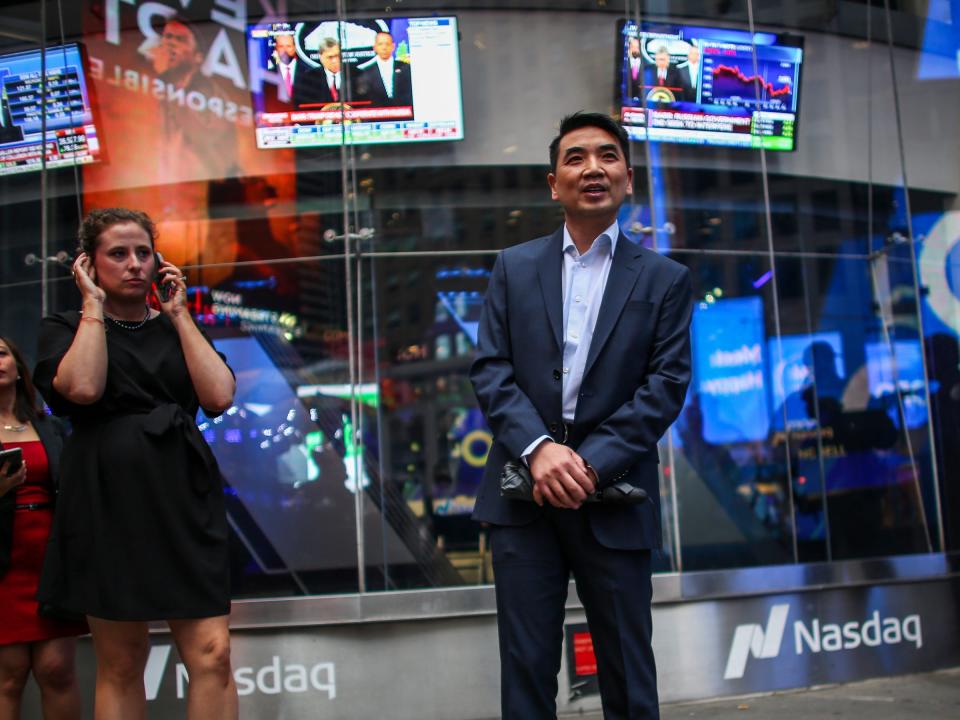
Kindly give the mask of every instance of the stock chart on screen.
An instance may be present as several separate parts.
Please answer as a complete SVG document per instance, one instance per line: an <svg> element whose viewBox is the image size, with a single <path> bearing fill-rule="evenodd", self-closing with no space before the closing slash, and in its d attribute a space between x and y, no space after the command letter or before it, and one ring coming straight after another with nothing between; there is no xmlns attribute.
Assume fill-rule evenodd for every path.
<svg viewBox="0 0 960 720"><path fill-rule="evenodd" d="M40 170L45 149L47 167L89 163L100 159L101 146L94 121L93 106L85 74L81 46L74 44L47 48L45 63L46 90L44 103L40 49L0 56L0 175Z"/></svg>
<svg viewBox="0 0 960 720"><path fill-rule="evenodd" d="M632 139L790 151L795 149L801 67L803 58L803 38L793 35L688 26L641 25L623 19L618 26L616 53L616 91L624 127Z"/></svg>

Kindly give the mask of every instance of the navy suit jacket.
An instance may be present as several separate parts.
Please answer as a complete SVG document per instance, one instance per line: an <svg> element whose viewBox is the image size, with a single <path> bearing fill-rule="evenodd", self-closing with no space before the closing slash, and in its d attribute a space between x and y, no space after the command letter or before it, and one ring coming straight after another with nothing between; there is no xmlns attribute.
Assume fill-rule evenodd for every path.
<svg viewBox="0 0 960 720"><path fill-rule="evenodd" d="M691 283L688 268L633 243L621 234L618 240L587 359L576 410L572 446L597 472L600 488L622 479L646 490L650 501L634 506L591 504L583 505L596 539L606 547L621 549L659 548L661 544L657 442L681 410L690 377L689 328L692 310ZM502 251L495 262L480 322L476 357L470 372L475 392L494 437L474 511L473 519L500 525L523 525L536 519L542 511L535 503L504 499L499 495L499 477L505 461L518 458L531 442L562 423L561 373L562 359L562 258L563 228L552 234Z"/></svg>

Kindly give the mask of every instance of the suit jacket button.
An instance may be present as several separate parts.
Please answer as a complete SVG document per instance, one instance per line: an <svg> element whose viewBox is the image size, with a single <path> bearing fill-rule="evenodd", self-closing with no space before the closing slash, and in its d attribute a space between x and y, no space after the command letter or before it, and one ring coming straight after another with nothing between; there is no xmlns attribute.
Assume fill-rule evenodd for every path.
<svg viewBox="0 0 960 720"><path fill-rule="evenodd" d="M556 423L550 423L548 427L549 430L551 434L555 434L557 433L559 429L559 425Z"/></svg>
<svg viewBox="0 0 960 720"><path fill-rule="evenodd" d="M561 380L562 374L560 370L558 369L554 369L552 373L554 381L555 380Z"/></svg>

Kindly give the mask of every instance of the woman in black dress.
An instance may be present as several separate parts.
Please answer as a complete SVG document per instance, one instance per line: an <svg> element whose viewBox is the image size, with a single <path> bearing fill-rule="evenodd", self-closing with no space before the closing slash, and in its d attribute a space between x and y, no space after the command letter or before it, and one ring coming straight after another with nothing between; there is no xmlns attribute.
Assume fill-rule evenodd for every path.
<svg viewBox="0 0 960 720"><path fill-rule="evenodd" d="M74 428L61 457L61 492L40 585L40 600L87 615L97 658L96 709L97 720L143 718L146 708L142 676L149 650L148 620L166 620L189 675L187 718L236 718L237 695L229 660L228 534L219 469L194 420L199 407L212 416L231 406L235 387L233 373L193 321L186 304L186 287L179 269L154 254L155 226L145 214L123 208L91 212L80 228L81 250L73 269L84 309L43 319L34 381L54 413L69 417ZM159 313L146 304L154 282L172 291Z"/></svg>

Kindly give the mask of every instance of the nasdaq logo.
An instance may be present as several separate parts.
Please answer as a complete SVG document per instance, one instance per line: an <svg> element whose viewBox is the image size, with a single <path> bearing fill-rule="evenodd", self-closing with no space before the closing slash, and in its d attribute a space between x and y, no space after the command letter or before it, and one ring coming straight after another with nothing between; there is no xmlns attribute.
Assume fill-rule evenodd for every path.
<svg viewBox="0 0 960 720"><path fill-rule="evenodd" d="M842 623L826 622L814 617L807 622L797 619L793 624L794 651L796 655L843 651L906 643L918 650L923 646L921 618L919 614L910 614L903 617L882 617L879 611L875 610L864 620L849 620ZM738 625L734 633L724 674L724 680L743 679L749 658L770 659L780 655L790 607L789 604L778 604L771 607L765 627L755 623Z"/></svg>
<svg viewBox="0 0 960 720"><path fill-rule="evenodd" d="M771 658L779 655L789 608L789 604L778 604L771 608L765 628L755 623L739 625L736 629L730 650L724 676L726 680L742 678L745 672L747 661L750 655L756 658Z"/></svg>
<svg viewBox="0 0 960 720"><path fill-rule="evenodd" d="M330 700L336 699L335 663L323 662L310 665L286 662L279 656L273 655L270 663L262 666L235 666L233 673L238 693L241 697L257 693L268 695L311 692L322 693ZM151 647L144 672L144 684L147 701L156 700L167 668L171 650L171 645L156 645ZM185 666L181 663L175 663L176 697L181 700L185 697L189 678Z"/></svg>

